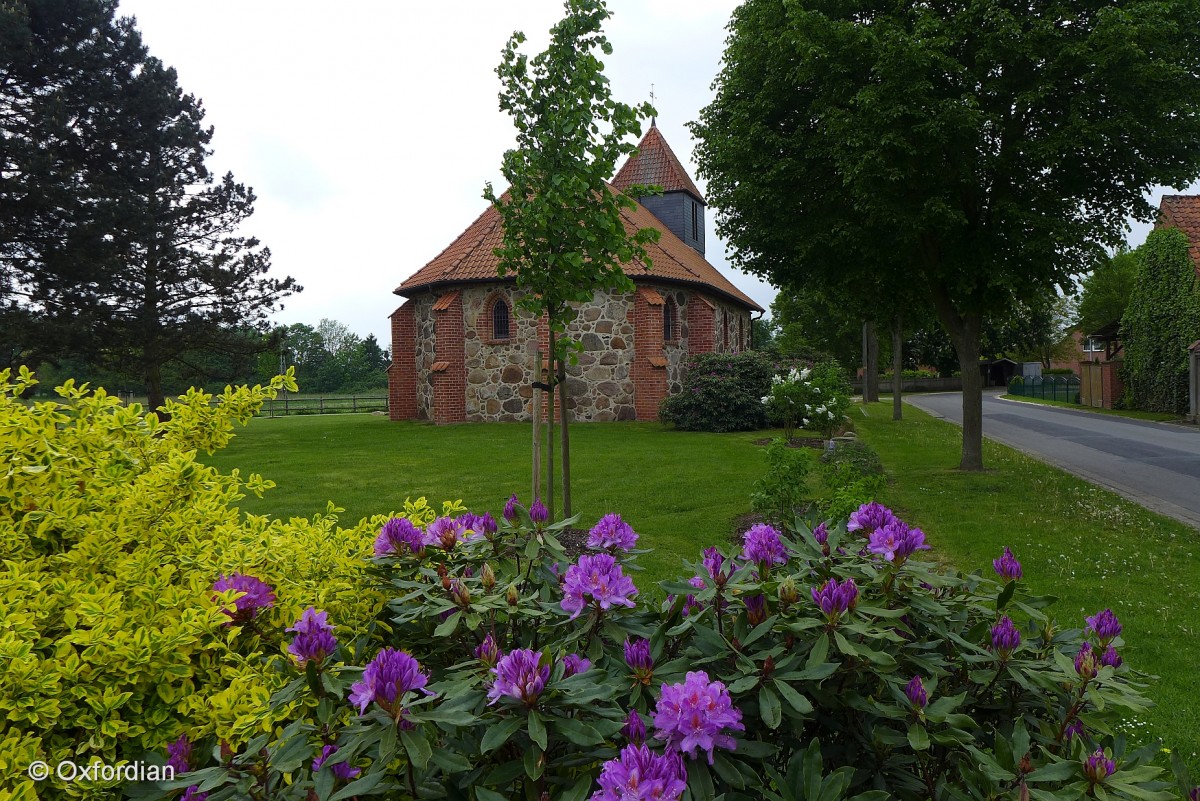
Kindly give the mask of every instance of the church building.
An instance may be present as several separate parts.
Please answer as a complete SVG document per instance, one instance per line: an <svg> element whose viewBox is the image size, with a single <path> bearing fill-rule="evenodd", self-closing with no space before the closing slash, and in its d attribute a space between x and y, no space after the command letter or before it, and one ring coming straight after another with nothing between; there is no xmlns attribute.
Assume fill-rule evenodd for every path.
<svg viewBox="0 0 1200 801"><path fill-rule="evenodd" d="M592 301L580 305L566 335L584 346L576 365L568 366L568 404L572 421L656 420L661 400L681 389L687 355L708 352L736 353L750 347L751 313L764 311L705 260L705 200L657 128L653 125L610 184L619 191L634 185L661 185L663 195L640 198L636 208L622 213L627 231L651 227L661 230L660 241L647 246L651 270L636 262L624 266L637 288L632 292L598 291ZM535 342L545 354L549 337L545 321L519 308L515 279L499 277L494 249L501 245L501 216L491 205L447 248L393 291L406 300L391 316L390 419L416 419L444 423L530 420L535 381L543 376L533 360Z"/></svg>

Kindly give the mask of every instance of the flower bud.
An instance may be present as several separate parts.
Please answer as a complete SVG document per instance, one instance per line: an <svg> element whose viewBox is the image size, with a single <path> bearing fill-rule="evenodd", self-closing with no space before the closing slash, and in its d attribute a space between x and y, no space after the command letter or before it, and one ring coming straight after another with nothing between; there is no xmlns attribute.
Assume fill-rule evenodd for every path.
<svg viewBox="0 0 1200 801"><path fill-rule="evenodd" d="M449 589L452 597L456 604L462 607L468 607L471 602L471 595L469 590L460 580L456 579L450 582L451 585Z"/></svg>
<svg viewBox="0 0 1200 801"><path fill-rule="evenodd" d="M1028 752L1019 759L1018 770L1022 775L1027 774L1033 771L1033 765Z"/></svg>
<svg viewBox="0 0 1200 801"><path fill-rule="evenodd" d="M517 606L520 600L519 592L516 585L510 585L506 593L506 600L509 606Z"/></svg>
<svg viewBox="0 0 1200 801"><path fill-rule="evenodd" d="M790 577L783 580L780 584L778 591L779 600L784 604L791 604L797 602L800 596L794 581Z"/></svg>
<svg viewBox="0 0 1200 801"><path fill-rule="evenodd" d="M776 668L775 662L772 656L768 655L765 660L762 668L761 675L765 678L769 678L774 672Z"/></svg>
<svg viewBox="0 0 1200 801"><path fill-rule="evenodd" d="M1099 666L1099 662L1090 642L1084 642L1080 648L1073 663L1078 674L1085 682L1095 677L1097 674Z"/></svg>
<svg viewBox="0 0 1200 801"><path fill-rule="evenodd" d="M1088 757L1084 764L1084 774L1093 785L1101 782L1116 771L1115 761L1107 757L1103 750L1099 749Z"/></svg>
<svg viewBox="0 0 1200 801"><path fill-rule="evenodd" d="M531 521L540 528L547 520L549 516L548 511L538 497L531 506L529 512Z"/></svg>
<svg viewBox="0 0 1200 801"><path fill-rule="evenodd" d="M639 713L635 710L631 710L621 731L621 733L629 743L636 745L640 745L645 741L647 733L645 725Z"/></svg>
<svg viewBox="0 0 1200 801"><path fill-rule="evenodd" d="M484 563L481 572L481 584L484 590L489 592L496 586L496 577L493 569L489 563Z"/></svg>

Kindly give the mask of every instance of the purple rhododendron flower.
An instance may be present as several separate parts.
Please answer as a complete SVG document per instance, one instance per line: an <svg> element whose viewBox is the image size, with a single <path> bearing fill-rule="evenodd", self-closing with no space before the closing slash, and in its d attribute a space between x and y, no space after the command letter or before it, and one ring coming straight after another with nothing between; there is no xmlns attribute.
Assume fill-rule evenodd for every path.
<svg viewBox="0 0 1200 801"><path fill-rule="evenodd" d="M1021 634L1009 617L1003 616L999 623L991 627L991 649L1003 659L1007 659L1017 648L1021 641Z"/></svg>
<svg viewBox="0 0 1200 801"><path fill-rule="evenodd" d="M1106 609L1093 616L1085 617L1088 625L1087 630L1095 633L1099 639L1102 646L1106 645L1121 633L1122 627L1115 614L1110 609Z"/></svg>
<svg viewBox="0 0 1200 801"><path fill-rule="evenodd" d="M1085 731L1085 727L1081 719L1075 718L1064 730L1064 737L1069 740L1074 737L1083 735Z"/></svg>
<svg viewBox="0 0 1200 801"><path fill-rule="evenodd" d="M530 519L535 525L540 526L546 522L549 516L548 510L540 500L540 497L535 499L529 510Z"/></svg>
<svg viewBox="0 0 1200 801"><path fill-rule="evenodd" d="M330 766L334 776L343 781L347 781L356 777L361 773L360 769L354 767L347 762L340 762ZM336 745L324 745L320 755L313 760L311 767L312 772L316 773L328 762L330 757L339 750Z"/></svg>
<svg viewBox="0 0 1200 801"><path fill-rule="evenodd" d="M295 657L301 666L310 660L319 663L335 650L337 641L333 634L334 627L327 622L327 611L319 611L310 606L303 612L301 618L286 631L295 632L296 636L287 650Z"/></svg>
<svg viewBox="0 0 1200 801"><path fill-rule="evenodd" d="M655 736L665 743L668 749L676 749L694 757L698 748L706 752L709 764L713 764L713 749L719 747L732 750L737 746L732 736L722 732L726 729L743 731L745 727L741 722L742 713L734 706L725 685L719 681L710 681L706 671L687 672L685 683L663 685L654 715Z"/></svg>
<svg viewBox="0 0 1200 801"><path fill-rule="evenodd" d="M235 573L226 576L220 576L211 589L216 592L234 590L244 594L233 601L235 609L224 608L224 613L231 618L229 624L248 621L255 617L261 610L271 607L276 599L271 587L255 577L243 574Z"/></svg>
<svg viewBox="0 0 1200 801"><path fill-rule="evenodd" d="M1022 569L1021 564L1015 557L1010 548L1006 546L1001 557L997 559L993 560L994 569L1001 579L1005 581L1012 581L1022 579Z"/></svg>
<svg viewBox="0 0 1200 801"><path fill-rule="evenodd" d="M1099 749L1087 757L1084 766L1084 773L1093 785L1101 782L1116 771L1116 767L1114 761L1106 756L1103 749Z"/></svg>
<svg viewBox="0 0 1200 801"><path fill-rule="evenodd" d="M1190 790L1187 797L1188 801L1200 801L1200 785Z"/></svg>
<svg viewBox="0 0 1200 801"><path fill-rule="evenodd" d="M746 561L756 563L763 567L768 567L775 564L781 564L787 562L787 553L782 541L779 531L768 525L759 523L753 526L743 535L744 548L741 557Z"/></svg>
<svg viewBox="0 0 1200 801"><path fill-rule="evenodd" d="M823 546L827 546L828 538L828 529L827 522L822 522L812 530L812 535L817 543Z"/></svg>
<svg viewBox="0 0 1200 801"><path fill-rule="evenodd" d="M588 801L677 801L686 788L686 776L680 756L675 753L657 754L645 745L631 744L624 747L617 758L604 763L598 782L601 789L591 795Z"/></svg>
<svg viewBox="0 0 1200 801"><path fill-rule="evenodd" d="M391 518L384 524L374 542L374 553L376 557L391 554L413 553L417 554L421 552L425 543L425 534L407 518Z"/></svg>
<svg viewBox="0 0 1200 801"><path fill-rule="evenodd" d="M492 633L489 632L480 645L475 649L474 654L485 666L491 668L495 666L502 655L497 643Z"/></svg>
<svg viewBox="0 0 1200 801"><path fill-rule="evenodd" d="M1116 650L1114 646L1110 645L1106 648L1104 653L1100 658L1100 665L1117 668L1123 664L1123 660Z"/></svg>
<svg viewBox="0 0 1200 801"><path fill-rule="evenodd" d="M870 552L883 556L888 561L894 561L898 564L904 562L915 550L929 550L930 548L925 542L924 533L919 529L910 527L899 519L894 519L870 534L868 548Z"/></svg>
<svg viewBox="0 0 1200 801"><path fill-rule="evenodd" d="M1100 662L1090 642L1084 642L1077 653L1074 660L1074 665L1077 672L1082 679L1089 680L1097 675Z"/></svg>
<svg viewBox="0 0 1200 801"><path fill-rule="evenodd" d="M704 549L703 565L712 579L720 586L724 584L727 576L722 573L725 561L725 558L717 548L713 547Z"/></svg>
<svg viewBox="0 0 1200 801"><path fill-rule="evenodd" d="M492 540L498 529L497 523L489 512L482 515L465 514L461 518L467 531L463 538L466 543L482 538Z"/></svg>
<svg viewBox="0 0 1200 801"><path fill-rule="evenodd" d="M168 764L177 774L187 773L191 770L190 761L192 750L192 745L185 735L181 735L178 739L167 745Z"/></svg>
<svg viewBox="0 0 1200 801"><path fill-rule="evenodd" d="M923 686L921 679L918 675L915 675L905 687L905 694L916 709L924 709L928 702L927 693Z"/></svg>
<svg viewBox="0 0 1200 801"><path fill-rule="evenodd" d="M563 584L564 597L560 605L563 610L571 613L571 619L576 618L589 603L602 610L607 610L616 605L635 607L633 598L638 592L631 578L624 574L621 567L610 554L582 555L578 562L568 568Z"/></svg>
<svg viewBox="0 0 1200 801"><path fill-rule="evenodd" d="M466 522L461 518L445 517L439 517L428 526L425 536L425 545L439 548L443 550L450 551L465 537L467 530Z"/></svg>
<svg viewBox="0 0 1200 801"><path fill-rule="evenodd" d="M401 698L406 693L424 689L429 679L428 675L421 672L419 662L408 653L390 647L382 649L365 669L360 680L352 685L349 700L363 715L372 701L378 704L396 720L402 715Z"/></svg>
<svg viewBox="0 0 1200 801"><path fill-rule="evenodd" d="M841 584L835 579L830 579L819 588L814 587L811 591L812 599L830 623L836 622L842 614L853 608L857 604L858 589L853 579L847 579Z"/></svg>
<svg viewBox="0 0 1200 801"><path fill-rule="evenodd" d="M564 669L564 678L583 673L590 669L592 663L590 660L576 653L566 655L563 659Z"/></svg>
<svg viewBox="0 0 1200 801"><path fill-rule="evenodd" d="M630 710L625 723L620 730L621 735L629 742L636 745L640 745L645 741L647 732L644 722L637 710Z"/></svg>
<svg viewBox="0 0 1200 801"><path fill-rule="evenodd" d="M872 502L863 505L850 515L846 526L847 532L861 531L864 535L868 535L896 519L891 510L876 502Z"/></svg>
<svg viewBox="0 0 1200 801"><path fill-rule="evenodd" d="M199 791L199 785L191 785L186 790L180 801L206 801L208 793Z"/></svg>
<svg viewBox="0 0 1200 801"><path fill-rule="evenodd" d="M518 510L523 508L519 502L515 492L508 500L505 505L502 515L506 521L513 525L515 525L519 516Z"/></svg>
<svg viewBox="0 0 1200 801"><path fill-rule="evenodd" d="M501 698L507 696L522 702L527 706L532 707L540 695L550 674L550 666L541 664L542 653L526 649L515 649L502 657L492 671L495 677L492 685L488 692L488 705L493 704Z"/></svg>
<svg viewBox="0 0 1200 801"><path fill-rule="evenodd" d="M606 514L589 533L587 543L588 548L596 550L618 550L628 551L634 548L639 537L630 525L624 521L619 514Z"/></svg>

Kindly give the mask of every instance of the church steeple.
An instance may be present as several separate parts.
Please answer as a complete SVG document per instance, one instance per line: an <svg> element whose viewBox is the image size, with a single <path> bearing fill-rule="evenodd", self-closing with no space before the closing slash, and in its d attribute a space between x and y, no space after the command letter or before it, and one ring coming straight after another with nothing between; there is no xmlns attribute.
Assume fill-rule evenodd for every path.
<svg viewBox="0 0 1200 801"><path fill-rule="evenodd" d="M656 185L662 187L663 195L636 198L667 228L684 242L704 256L705 203L704 198L679 160L666 142L653 120L651 126L639 144L636 152L625 162L612 181L612 185L623 192L633 185Z"/></svg>

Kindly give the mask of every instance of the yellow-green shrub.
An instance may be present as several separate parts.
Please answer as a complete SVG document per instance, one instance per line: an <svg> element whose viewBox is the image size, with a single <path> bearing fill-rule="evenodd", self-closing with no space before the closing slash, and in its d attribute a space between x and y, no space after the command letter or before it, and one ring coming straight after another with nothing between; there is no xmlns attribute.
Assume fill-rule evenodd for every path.
<svg viewBox="0 0 1200 801"><path fill-rule="evenodd" d="M285 658L281 634L309 604L327 610L343 643L366 631L382 602L359 577L384 515L342 529L332 504L325 513L285 522L241 513L236 505L246 491L259 494L274 485L257 475L223 474L196 459L228 444L235 423L246 424L264 400L283 388L296 389L291 373L264 387L229 389L216 398L196 390L168 405L169 421L69 382L57 390L63 401L27 405L17 398L35 379L24 367L18 377L0 373L0 688L0 797L35 798L40 790L24 774L32 760L116 761L158 751L185 730L192 739L211 734L234 745L273 725L266 715L268 696L281 682L272 660ZM251 625L230 627L222 606L233 596L214 597L211 587L218 576L235 572L252 574L274 587L277 602ZM425 525L436 513L421 499L399 513Z"/></svg>

